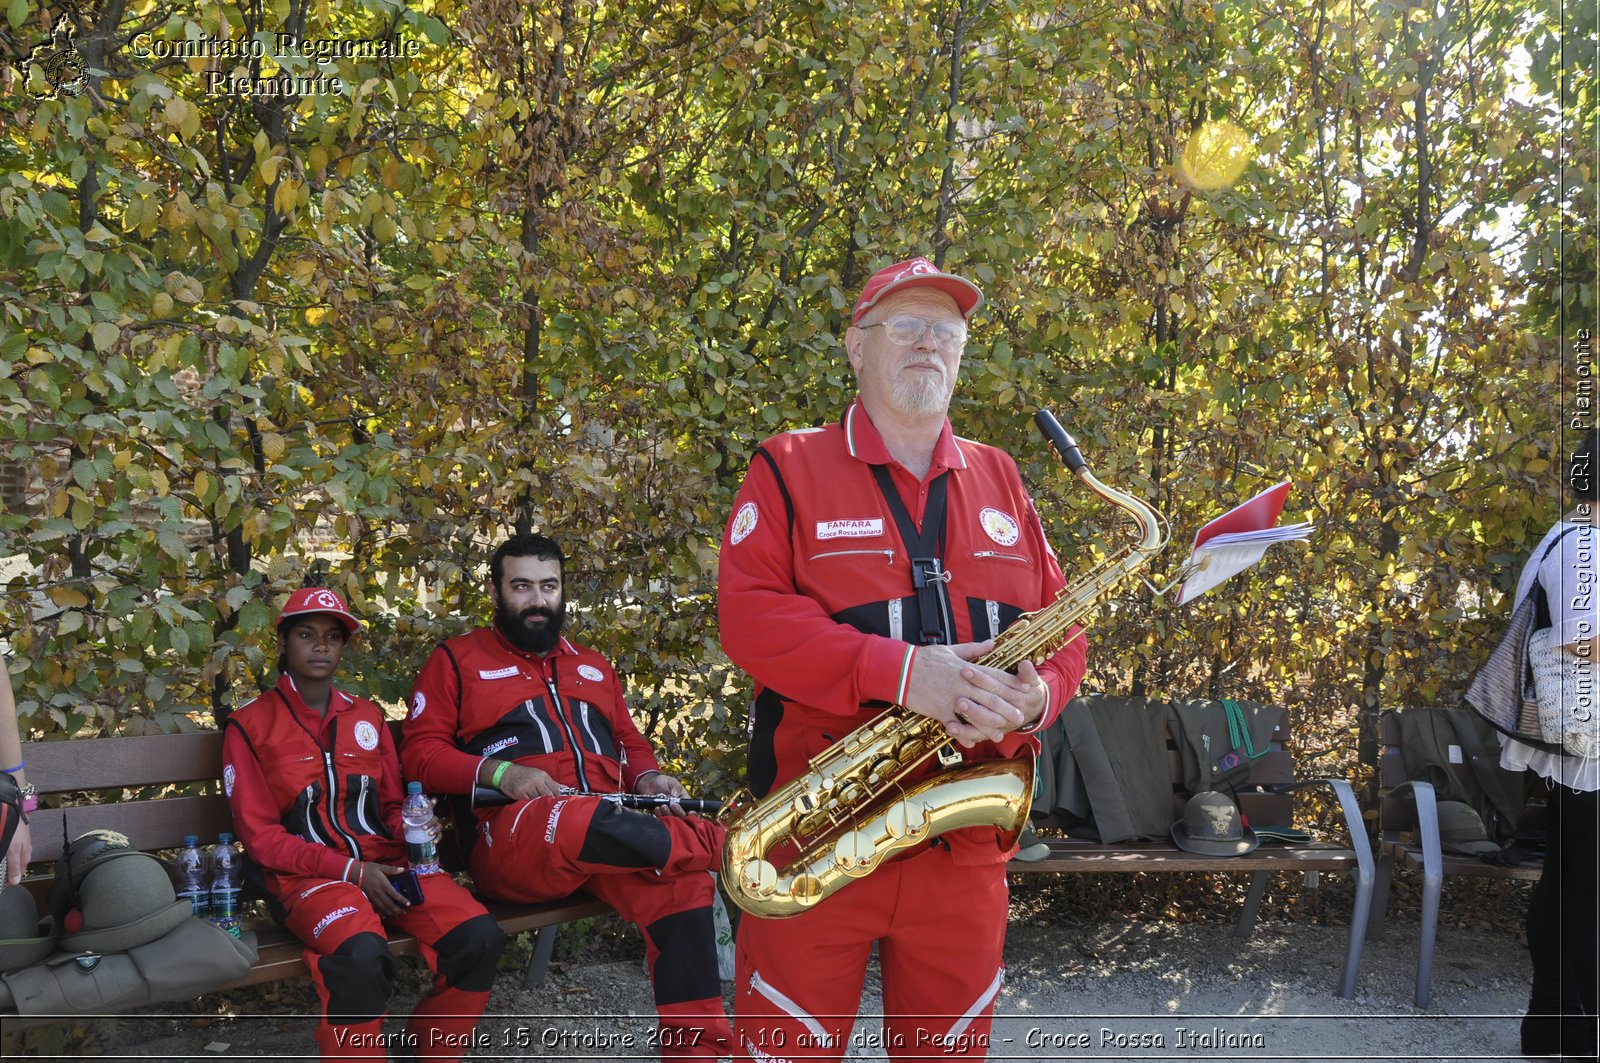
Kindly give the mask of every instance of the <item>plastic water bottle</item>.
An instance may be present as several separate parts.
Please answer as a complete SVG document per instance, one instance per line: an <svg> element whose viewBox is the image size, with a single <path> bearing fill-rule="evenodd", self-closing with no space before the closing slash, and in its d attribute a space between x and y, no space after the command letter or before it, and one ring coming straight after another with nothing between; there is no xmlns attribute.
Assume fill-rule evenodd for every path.
<svg viewBox="0 0 1600 1063"><path fill-rule="evenodd" d="M223 832L213 848L209 919L216 925L235 937L240 936L239 899L242 884L241 861L231 833Z"/></svg>
<svg viewBox="0 0 1600 1063"><path fill-rule="evenodd" d="M405 799L402 808L402 816L408 861L412 870L419 875L435 874L441 871L437 855L437 850L430 825L433 819L433 807L423 793L420 782L409 782Z"/></svg>
<svg viewBox="0 0 1600 1063"><path fill-rule="evenodd" d="M210 884L207 877L208 864L206 855L199 846L198 835L185 835L183 841L183 847L178 856L177 866L178 880L176 893L179 899L186 899L190 902L194 917L207 920L210 910Z"/></svg>

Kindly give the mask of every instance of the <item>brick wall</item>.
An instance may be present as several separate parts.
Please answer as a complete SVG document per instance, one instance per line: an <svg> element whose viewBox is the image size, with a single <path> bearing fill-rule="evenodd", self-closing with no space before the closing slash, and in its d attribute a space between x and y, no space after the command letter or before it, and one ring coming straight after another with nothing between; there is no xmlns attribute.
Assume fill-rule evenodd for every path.
<svg viewBox="0 0 1600 1063"><path fill-rule="evenodd" d="M23 465L17 462L0 460L0 508L7 512L15 513L22 512L25 506L26 473Z"/></svg>

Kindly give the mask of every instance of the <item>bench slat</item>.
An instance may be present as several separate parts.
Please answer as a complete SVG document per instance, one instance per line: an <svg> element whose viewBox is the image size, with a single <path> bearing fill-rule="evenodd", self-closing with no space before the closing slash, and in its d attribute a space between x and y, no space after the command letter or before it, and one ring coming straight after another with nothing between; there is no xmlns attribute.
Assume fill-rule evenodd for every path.
<svg viewBox="0 0 1600 1063"><path fill-rule="evenodd" d="M231 813L225 797L217 794L92 805L73 806L65 810L65 836L70 839L97 828L111 829L127 835L134 846L147 851L180 847L184 834L196 834L204 845L214 841L221 832L232 831Z"/></svg>
<svg viewBox="0 0 1600 1063"><path fill-rule="evenodd" d="M1264 845L1248 853L1233 857L1209 856L1187 852L1163 843L1120 843L1113 845L1056 840L1049 840L1051 855L1034 862L1013 861L1007 864L1007 871L1018 873L1064 872L1113 873L1200 871L1207 872L1251 872L1263 870L1301 871L1314 870L1347 871L1357 865L1357 856L1352 850L1340 848L1287 847Z"/></svg>
<svg viewBox="0 0 1600 1063"><path fill-rule="evenodd" d="M22 753L29 766L28 779L44 794L86 790L115 789L217 779L220 766L221 735L216 732L83 739L26 743Z"/></svg>

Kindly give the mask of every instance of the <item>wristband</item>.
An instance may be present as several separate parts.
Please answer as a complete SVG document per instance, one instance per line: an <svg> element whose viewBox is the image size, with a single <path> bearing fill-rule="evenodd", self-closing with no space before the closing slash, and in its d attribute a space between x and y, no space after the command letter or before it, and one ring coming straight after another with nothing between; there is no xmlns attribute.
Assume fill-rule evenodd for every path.
<svg viewBox="0 0 1600 1063"><path fill-rule="evenodd" d="M501 781L511 765L510 761L502 761L491 774L489 781L490 786L498 790L500 786Z"/></svg>
<svg viewBox="0 0 1600 1063"><path fill-rule="evenodd" d="M640 773L635 779L633 786L634 793L637 793L639 784L646 778L651 775L657 775L664 774L658 769L649 769Z"/></svg>
<svg viewBox="0 0 1600 1063"><path fill-rule="evenodd" d="M354 858L348 860L341 877L343 881L350 882L359 886L359 882L351 880L349 876L352 867L356 862Z"/></svg>
<svg viewBox="0 0 1600 1063"><path fill-rule="evenodd" d="M26 768L26 760L21 760L17 766L1 769L0 772L7 774L13 774Z"/></svg>

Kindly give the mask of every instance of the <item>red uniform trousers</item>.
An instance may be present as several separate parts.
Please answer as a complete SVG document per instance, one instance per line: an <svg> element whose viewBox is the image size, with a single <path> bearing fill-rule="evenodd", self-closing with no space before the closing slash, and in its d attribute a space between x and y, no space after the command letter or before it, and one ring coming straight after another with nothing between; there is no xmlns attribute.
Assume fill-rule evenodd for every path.
<svg viewBox="0 0 1600 1063"><path fill-rule="evenodd" d="M713 1059L730 1054L731 1030L721 999L711 909L715 884L706 872L719 868L725 831L718 823L698 817L660 817L622 808L599 797L543 797L506 806L482 824L469 863L479 890L504 901L531 903L555 899L581 889L605 901L643 931L661 1032L662 1057Z"/></svg>
<svg viewBox="0 0 1600 1063"><path fill-rule="evenodd" d="M472 1034L487 1003L505 936L471 893L444 874L420 876L425 902L386 920L379 918L362 889L346 881L305 878L282 878L280 900L287 910L284 926L305 944L304 957L324 1011L315 1035L323 1059L389 1059L382 1035L382 1021L399 964L387 949L385 925L416 936L420 953L435 975L431 989L418 1003L406 1027L405 1047L420 1060L460 1061L471 1045Z"/></svg>
<svg viewBox="0 0 1600 1063"><path fill-rule="evenodd" d="M1002 953L1009 899L1004 864L958 866L945 848L932 846L916 855L889 863L793 918L775 919L744 915L738 930L735 1011L735 1059L769 1063L792 1060L840 1060L848 1048L872 944L878 941L883 990L883 1046L890 1059L985 1058L995 1004L1003 979Z"/></svg>

